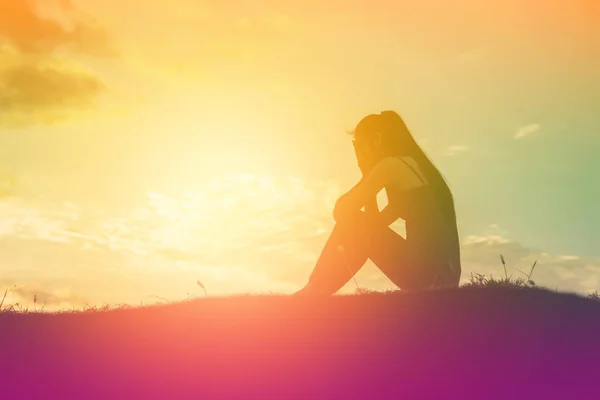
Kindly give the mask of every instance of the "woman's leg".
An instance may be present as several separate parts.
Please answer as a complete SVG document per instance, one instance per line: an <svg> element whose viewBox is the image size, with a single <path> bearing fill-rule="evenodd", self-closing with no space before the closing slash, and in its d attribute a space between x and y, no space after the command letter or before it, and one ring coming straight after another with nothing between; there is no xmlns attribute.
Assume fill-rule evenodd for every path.
<svg viewBox="0 0 600 400"><path fill-rule="evenodd" d="M360 229L355 223L336 223L331 234L325 244L310 276L308 284L301 291L301 293L330 295L333 294L343 287L365 263L368 257L367 252L367 246L363 243L366 239L367 235L365 231Z"/></svg>
<svg viewBox="0 0 600 400"><path fill-rule="evenodd" d="M416 290L430 287L436 285L436 265L434 249L419 248L415 247L413 243L408 242L389 227L376 231L370 243L369 257L378 268L397 286L403 290Z"/></svg>
<svg viewBox="0 0 600 400"><path fill-rule="evenodd" d="M360 211L352 221L336 224L321 253L307 285L300 293L312 293L330 295L342 288L362 267L368 258L397 286L404 290L412 290L421 289L443 284L440 280L439 272L446 266L440 265L433 248L415 248L401 236L388 227L375 227L364 213ZM338 250L340 246L344 249L343 253Z"/></svg>
<svg viewBox="0 0 600 400"><path fill-rule="evenodd" d="M393 283L400 287L404 287L413 280L410 276L417 265L410 265L409 258L409 247L405 239L388 227L383 228L374 226L364 213L359 212L354 220L336 224L321 253L307 285L300 293L314 293L330 295L336 292L348 282L362 267L369 257ZM339 246L343 248L343 252L339 251Z"/></svg>

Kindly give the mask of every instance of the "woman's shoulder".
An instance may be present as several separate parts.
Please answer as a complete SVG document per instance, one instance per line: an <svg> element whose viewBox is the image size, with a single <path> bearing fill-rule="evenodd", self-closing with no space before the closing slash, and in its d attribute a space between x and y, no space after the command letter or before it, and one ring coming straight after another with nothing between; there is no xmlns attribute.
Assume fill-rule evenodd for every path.
<svg viewBox="0 0 600 400"><path fill-rule="evenodd" d="M414 168L418 168L420 166L419 165L415 159L413 157L409 156L395 156L397 157L392 157L390 158L394 158L404 164Z"/></svg>
<svg viewBox="0 0 600 400"><path fill-rule="evenodd" d="M399 179L408 183L412 186L420 186L421 180L420 178L423 176L422 172L417 162L411 156L392 156L382 159L377 165L379 172L388 178L394 180Z"/></svg>
<svg viewBox="0 0 600 400"><path fill-rule="evenodd" d="M397 168L405 169L408 167L413 167L411 168L419 167L415 160L411 157L407 156L390 156L381 160L378 164L383 168L388 169L392 168L393 169L399 169Z"/></svg>
<svg viewBox="0 0 600 400"><path fill-rule="evenodd" d="M396 157L386 157L377 162L371 170L370 174L386 181L392 180L406 174L407 165L401 160Z"/></svg>

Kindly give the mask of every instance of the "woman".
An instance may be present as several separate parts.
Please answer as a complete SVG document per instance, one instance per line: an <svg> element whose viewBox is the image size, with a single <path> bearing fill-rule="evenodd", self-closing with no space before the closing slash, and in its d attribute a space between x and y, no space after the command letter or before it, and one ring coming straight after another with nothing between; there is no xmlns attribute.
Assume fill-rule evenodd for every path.
<svg viewBox="0 0 600 400"><path fill-rule="evenodd" d="M453 198L450 190L441 174L424 153L414 139L399 115L392 111L385 111L380 114L371 114L361 120L355 129L353 143L362 178L352 189L338 199L334 209L335 227L325 245L307 284L298 294L333 294L346 284L363 265L369 257L395 285L405 291L444 286L458 286L461 272L459 242ZM392 230L389 226L400 217L406 223L406 239ZM386 190L388 204L382 211L378 210L376 196L382 188Z"/></svg>

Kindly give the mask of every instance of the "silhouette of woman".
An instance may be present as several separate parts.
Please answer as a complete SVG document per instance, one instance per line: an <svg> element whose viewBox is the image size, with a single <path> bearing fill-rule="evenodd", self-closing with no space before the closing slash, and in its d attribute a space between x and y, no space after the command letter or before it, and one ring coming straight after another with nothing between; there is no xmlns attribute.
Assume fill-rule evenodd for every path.
<svg viewBox="0 0 600 400"><path fill-rule="evenodd" d="M315 294L332 295L345 285L364 264L368 258L395 284L403 290L415 290L433 287L458 286L461 272L459 243L454 203L451 192L443 177L416 142L399 115L392 111L384 111L380 114L371 114L361 120L355 129L353 144L362 178L354 187L336 201L333 214L336 224L325 245L307 284L298 294ZM392 230L389 225L401 217L406 223L406 239ZM383 189L387 190L388 204L382 211L378 209L376 196Z"/></svg>

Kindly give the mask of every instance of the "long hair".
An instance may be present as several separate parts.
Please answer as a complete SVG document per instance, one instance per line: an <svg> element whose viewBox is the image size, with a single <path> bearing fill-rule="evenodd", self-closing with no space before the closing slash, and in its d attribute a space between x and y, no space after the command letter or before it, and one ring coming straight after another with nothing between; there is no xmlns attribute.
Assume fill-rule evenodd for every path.
<svg viewBox="0 0 600 400"><path fill-rule="evenodd" d="M388 156L398 157L405 156L413 158L420 168L434 191L440 211L448 229L447 241L449 248L450 261L456 274L460 275L460 247L453 195L444 177L416 141L410 132L402 118L395 111L384 111L380 114L371 114L363 118L352 133L357 141L366 143L373 142L375 133L381 133L381 145Z"/></svg>

